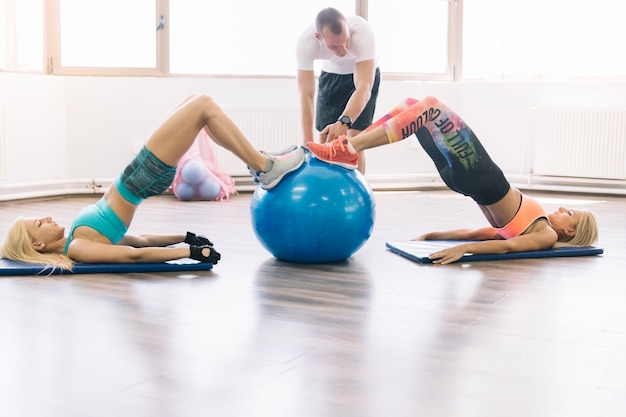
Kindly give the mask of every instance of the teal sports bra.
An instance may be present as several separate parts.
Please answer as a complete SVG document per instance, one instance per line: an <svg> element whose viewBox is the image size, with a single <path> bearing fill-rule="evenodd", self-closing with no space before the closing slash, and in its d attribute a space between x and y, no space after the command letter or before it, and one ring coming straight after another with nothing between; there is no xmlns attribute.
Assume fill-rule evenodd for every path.
<svg viewBox="0 0 626 417"><path fill-rule="evenodd" d="M80 211L73 224L69 232L67 241L63 253L67 255L70 243L73 237L73 233L76 228L80 226L87 226L97 231L110 240L113 244L117 244L124 236L129 228L124 223L111 208L103 196L97 203L86 207Z"/></svg>

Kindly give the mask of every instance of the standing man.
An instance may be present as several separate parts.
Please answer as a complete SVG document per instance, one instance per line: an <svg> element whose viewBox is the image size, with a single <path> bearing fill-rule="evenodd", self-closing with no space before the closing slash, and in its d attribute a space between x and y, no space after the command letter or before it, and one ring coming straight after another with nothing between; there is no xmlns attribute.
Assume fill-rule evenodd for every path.
<svg viewBox="0 0 626 417"><path fill-rule="evenodd" d="M297 78L301 104L301 114L304 143L313 141L313 120L315 112L315 129L320 132L320 142L325 143L343 135L347 137L355 136L370 125L373 119L380 81L380 72L376 59L375 39L373 29L366 20L358 16L345 16L335 8L325 8L318 13L315 23L310 25L299 38L296 51L297 65ZM316 107L314 113L315 78L314 61L318 59L323 60L319 81ZM362 151L359 155L359 172L365 173L365 159Z"/></svg>

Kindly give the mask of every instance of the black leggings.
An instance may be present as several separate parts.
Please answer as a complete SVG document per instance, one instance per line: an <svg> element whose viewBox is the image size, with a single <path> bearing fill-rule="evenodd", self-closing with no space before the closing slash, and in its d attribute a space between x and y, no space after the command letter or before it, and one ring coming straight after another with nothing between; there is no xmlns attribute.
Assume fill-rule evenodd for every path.
<svg viewBox="0 0 626 417"><path fill-rule="evenodd" d="M500 201L510 189L510 185L500 168L492 160L474 133L464 121L443 103L433 97L427 97L386 122L385 127L391 142L415 134L420 144L433 161L442 179L451 190L470 197L481 205L489 205Z"/></svg>

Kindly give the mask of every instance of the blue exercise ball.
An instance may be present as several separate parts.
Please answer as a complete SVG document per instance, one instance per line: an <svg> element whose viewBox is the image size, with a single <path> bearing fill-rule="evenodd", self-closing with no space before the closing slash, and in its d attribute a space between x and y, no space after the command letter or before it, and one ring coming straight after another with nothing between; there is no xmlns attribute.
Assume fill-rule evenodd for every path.
<svg viewBox="0 0 626 417"><path fill-rule="evenodd" d="M351 170L328 164L317 159L307 151L303 165L296 171L288 175L273 189L268 191L259 186L254 191L251 203L251 213L253 228L257 237L264 247L277 258L286 261L302 263L324 263L344 260L348 258L364 245L371 235L375 218L375 200L371 188L359 171Z"/></svg>

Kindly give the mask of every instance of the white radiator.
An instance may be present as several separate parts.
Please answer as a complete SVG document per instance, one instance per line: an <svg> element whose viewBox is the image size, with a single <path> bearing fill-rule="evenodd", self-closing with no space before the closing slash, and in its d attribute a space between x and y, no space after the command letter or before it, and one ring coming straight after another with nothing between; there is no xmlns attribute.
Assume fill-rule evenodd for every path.
<svg viewBox="0 0 626 417"><path fill-rule="evenodd" d="M279 151L293 144L300 145L302 141L302 135L300 125L300 112L298 107L262 106L225 106L223 109L255 147L260 150L271 151ZM245 163L228 151L217 145L214 148L218 163L223 171L233 176L249 176Z"/></svg>
<svg viewBox="0 0 626 417"><path fill-rule="evenodd" d="M527 114L526 126L527 142L531 147L531 155L530 167L533 175L602 179L626 179L626 109L572 108L531 108Z"/></svg>

